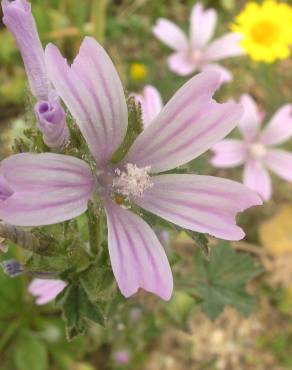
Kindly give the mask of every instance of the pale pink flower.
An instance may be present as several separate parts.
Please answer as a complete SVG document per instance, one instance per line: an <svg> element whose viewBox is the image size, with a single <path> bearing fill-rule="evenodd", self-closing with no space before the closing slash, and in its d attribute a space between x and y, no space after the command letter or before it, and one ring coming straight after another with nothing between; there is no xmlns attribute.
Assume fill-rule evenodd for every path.
<svg viewBox="0 0 292 370"><path fill-rule="evenodd" d="M292 134L292 104L288 104L281 107L274 115L266 126L261 129L262 122L265 115L258 111L256 104L250 95L245 94L241 97L240 102L245 109L244 114L238 123L238 128L244 140L231 139L227 139L220 142L213 146L212 150L215 154L210 162L216 167L227 168L235 167L244 164L244 168L243 181L245 185L254 190L266 201L270 199L272 191L271 180L268 170L270 170L287 181L292 181L292 155L286 151L274 148L279 144L281 144L291 138Z"/></svg>
<svg viewBox="0 0 292 370"><path fill-rule="evenodd" d="M141 105L143 124L144 128L146 128L160 112L162 110L163 104L161 96L159 92L154 86L148 85L143 89L143 90L142 94L132 94L136 100L136 101L140 103Z"/></svg>
<svg viewBox="0 0 292 370"><path fill-rule="evenodd" d="M83 160L71 156L49 153L23 153L12 156L1 162L0 175L6 180L2 182L0 209L0 217L6 222L23 226L37 226L57 223L76 217L86 211L88 200L97 194L105 209L108 228L108 245L113 272L123 296L129 297L141 288L154 293L167 300L171 297L173 286L172 274L164 249L150 226L139 216L116 201L116 195L124 195L127 207L134 204L184 228L210 234L223 239L236 240L244 237L244 231L236 225L235 217L237 213L262 202L256 194L241 184L229 180L208 176L177 174L159 174L188 162L197 157L227 135L235 126L242 113L241 106L233 102L219 104L211 98L220 84L220 75L215 72L204 72L189 80L173 97L145 130L138 136L125 156L119 163L112 164L111 158L125 138L128 124L128 114L125 96L118 74L105 50L92 38L86 37L74 62L71 67L52 43L46 49L46 60L49 76L57 91L71 112L88 146L92 156L91 166Z"/></svg>
<svg viewBox="0 0 292 370"><path fill-rule="evenodd" d="M114 355L115 362L119 365L128 365L130 361L130 357L129 352L128 350L122 350L115 352Z"/></svg>
<svg viewBox="0 0 292 370"><path fill-rule="evenodd" d="M232 74L225 68L216 63L227 58L242 55L243 51L239 44L240 36L234 33L228 33L212 41L217 21L217 13L215 9L204 9L202 3L197 3L192 9L190 17L190 34L188 38L182 30L174 23L166 19L162 18L158 19L157 23L153 28L154 35L174 51L168 59L168 65L171 71L183 76L192 74L197 71L214 70L220 72L221 76L221 83L232 81Z"/></svg>
<svg viewBox="0 0 292 370"><path fill-rule="evenodd" d="M33 279L29 285L28 288L29 293L36 297L36 303L39 305L43 305L48 303L54 300L58 295L58 294L62 292L67 285L67 283L61 280L45 279Z"/></svg>

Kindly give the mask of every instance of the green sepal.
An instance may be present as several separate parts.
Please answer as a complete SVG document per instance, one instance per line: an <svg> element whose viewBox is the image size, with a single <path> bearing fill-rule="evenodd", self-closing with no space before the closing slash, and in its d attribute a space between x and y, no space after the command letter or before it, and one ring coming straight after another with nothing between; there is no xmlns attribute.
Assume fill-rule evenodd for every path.
<svg viewBox="0 0 292 370"><path fill-rule="evenodd" d="M118 149L113 155L111 159L112 163L117 163L121 161L125 156L138 135L142 132L143 128L142 116L141 105L137 104L134 97L130 96L127 100L128 112L128 127L127 132L122 144Z"/></svg>

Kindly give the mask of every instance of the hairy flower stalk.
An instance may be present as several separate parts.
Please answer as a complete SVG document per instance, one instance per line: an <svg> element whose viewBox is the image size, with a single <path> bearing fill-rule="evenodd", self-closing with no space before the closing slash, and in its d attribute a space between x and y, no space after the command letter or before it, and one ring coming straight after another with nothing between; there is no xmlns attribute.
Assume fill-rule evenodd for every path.
<svg viewBox="0 0 292 370"><path fill-rule="evenodd" d="M0 202L0 217L6 222L22 226L41 226L65 221L78 216L87 210L89 200L94 201L96 194L105 209L108 231L108 245L112 268L120 290L127 298L142 288L157 295L166 300L170 299L173 288L172 274L165 251L154 232L146 222L134 212L138 206L184 228L213 235L222 239L237 240L244 237L244 231L236 225L235 217L237 213L255 205L261 204L261 198L243 185L232 181L209 176L169 174L162 174L197 157L227 135L235 126L242 113L241 106L233 102L219 104L211 98L220 84L221 77L218 72L204 72L189 80L174 96L154 119L136 139L122 160L114 164L110 160L124 141L128 124L128 113L123 88L115 67L104 49L93 38L85 37L78 55L70 67L55 45L47 45L45 56L48 74L53 85L75 119L95 161L95 166L91 166L85 161L72 156L49 153L23 153L12 156L1 162L0 173L10 191Z"/></svg>
<svg viewBox="0 0 292 370"><path fill-rule="evenodd" d="M270 199L272 194L271 178L267 170L267 168L285 180L292 182L292 155L286 151L274 148L292 137L292 104L287 104L283 106L276 112L267 125L261 131L261 127L265 114L259 112L255 103L251 96L247 95L242 95L240 102L246 110L239 122L238 128L244 140L228 139L224 140L216 144L212 149L215 154L210 162L216 167L225 168L235 167L244 164L244 168L243 181L245 185L254 190L266 201Z"/></svg>
<svg viewBox="0 0 292 370"><path fill-rule="evenodd" d="M43 135L45 144L53 149L60 148L69 140L69 132L66 123L64 110L57 95L51 87L48 77L45 64L44 53L38 34L35 22L31 10L31 4L26 0L2 0L1 4L3 12L3 22L14 36L20 50L28 79L31 92L37 100L35 107L35 112L38 122L38 126Z"/></svg>
<svg viewBox="0 0 292 370"><path fill-rule="evenodd" d="M47 256L51 256L56 254L57 248L57 241L45 235L38 232L30 232L22 229L22 228L0 222L0 237L9 240L25 249L41 255Z"/></svg>
<svg viewBox="0 0 292 370"><path fill-rule="evenodd" d="M175 23L163 18L159 18L153 29L153 34L175 52L168 58L168 63L169 69L179 75L190 75L197 71L216 71L220 73L221 77L221 83L232 81L232 75L228 70L217 63L217 62L227 58L242 55L243 51L239 44L241 36L235 33L228 33L212 41L210 41L214 33L217 21L217 12L213 9L204 9L202 3L197 3L192 9L190 17L190 35L188 39L185 34Z"/></svg>

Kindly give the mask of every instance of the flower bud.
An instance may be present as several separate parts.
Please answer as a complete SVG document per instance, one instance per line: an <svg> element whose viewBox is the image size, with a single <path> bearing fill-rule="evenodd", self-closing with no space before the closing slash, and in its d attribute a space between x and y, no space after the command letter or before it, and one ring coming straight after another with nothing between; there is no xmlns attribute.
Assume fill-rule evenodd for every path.
<svg viewBox="0 0 292 370"><path fill-rule="evenodd" d="M15 38L21 53L25 68L28 78L31 91L36 98L40 100L48 98L49 90L49 82L47 76L43 49L39 37L34 19L31 10L31 4L26 0L16 0L12 1L6 0L2 0L3 22Z"/></svg>
<svg viewBox="0 0 292 370"><path fill-rule="evenodd" d="M48 101L39 101L35 106L35 113L37 117L38 121L38 126L43 135L44 140L45 144L51 148L60 148L64 146L69 139L69 132L68 128L66 124L65 113L63 108L60 103L59 98L55 99L51 99Z"/></svg>

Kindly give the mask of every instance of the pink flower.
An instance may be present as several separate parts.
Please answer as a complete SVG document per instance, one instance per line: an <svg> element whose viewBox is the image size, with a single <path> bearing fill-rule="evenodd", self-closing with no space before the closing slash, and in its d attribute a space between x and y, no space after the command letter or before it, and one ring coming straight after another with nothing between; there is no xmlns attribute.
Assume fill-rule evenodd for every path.
<svg viewBox="0 0 292 370"><path fill-rule="evenodd" d="M58 223L75 217L86 211L88 200L97 193L105 209L108 228L108 244L113 272L123 296L129 297L140 288L156 294L167 301L171 297L173 286L172 274L165 252L153 230L135 213L116 203L116 195L123 196L127 204L134 204L184 228L210 234L220 238L235 240L243 238L245 232L236 225L235 217L237 213L262 202L258 196L241 184L228 180L209 176L166 174L159 174L186 163L204 152L228 134L234 127L242 112L241 106L233 102L218 104L211 98L220 83L220 75L215 72L205 72L194 77L180 89L144 131L138 136L126 155L119 163L111 164L111 158L124 140L128 124L127 106L121 82L112 62L102 47L92 38L86 37L73 64L69 66L56 47L50 43L46 50L46 64L52 83L74 117L94 159L91 164L71 156L49 153L36 154L30 153L17 154L1 161L0 174L6 180L3 199L0 203L0 217L6 222L23 226L37 226Z"/></svg>
<svg viewBox="0 0 292 370"><path fill-rule="evenodd" d="M144 89L142 94L132 94L135 98L137 102L141 103L142 116L144 128L145 128L149 125L162 109L163 105L161 96L159 92L154 86L148 85L147 84Z"/></svg>
<svg viewBox="0 0 292 370"><path fill-rule="evenodd" d="M115 361L118 365L125 365L129 364L130 360L130 356L128 351L126 350L122 350L114 353L114 357Z"/></svg>
<svg viewBox="0 0 292 370"><path fill-rule="evenodd" d="M58 294L62 292L67 285L68 284L61 280L39 279L35 279L33 280L32 280L28 287L28 289L29 293L36 297L36 303L39 305L43 305L48 303L56 298Z"/></svg>
<svg viewBox="0 0 292 370"><path fill-rule="evenodd" d="M38 101L35 107L35 111L39 126L40 131L43 133L44 141L49 147L56 148L62 147L69 140L69 132L66 124L65 113L56 94L54 92L50 84L47 74L43 48L39 37L34 19L31 10L31 4L26 0L2 0L1 4L3 12L3 22L14 36L20 50L29 82L31 92Z"/></svg>
<svg viewBox="0 0 292 370"><path fill-rule="evenodd" d="M246 110L240 121L238 127L244 140L226 139L216 144L212 149L215 154L210 162L216 167L226 168L235 167L244 164L244 168L243 181L245 185L254 190L266 201L270 199L272 191L271 186L271 179L267 169L271 170L279 176L288 181L292 181L292 155L284 150L275 149L275 146L284 142L292 136L292 104L285 105L276 112L268 124L261 131L261 125L264 117L263 113L258 112L257 107L251 96L247 95L242 95L240 102Z"/></svg>
<svg viewBox="0 0 292 370"><path fill-rule="evenodd" d="M154 35L169 47L175 51L168 59L168 65L171 71L183 76L192 74L197 71L214 70L220 72L221 76L221 83L232 81L232 75L228 70L216 63L217 62L226 58L242 55L243 51L239 44L240 36L234 33L228 33L217 39L210 41L213 35L217 21L217 12L213 9L204 10L202 3L197 3L192 9L190 17L190 35L188 39L184 32L176 25L172 22L166 19L160 18L153 28Z"/></svg>

